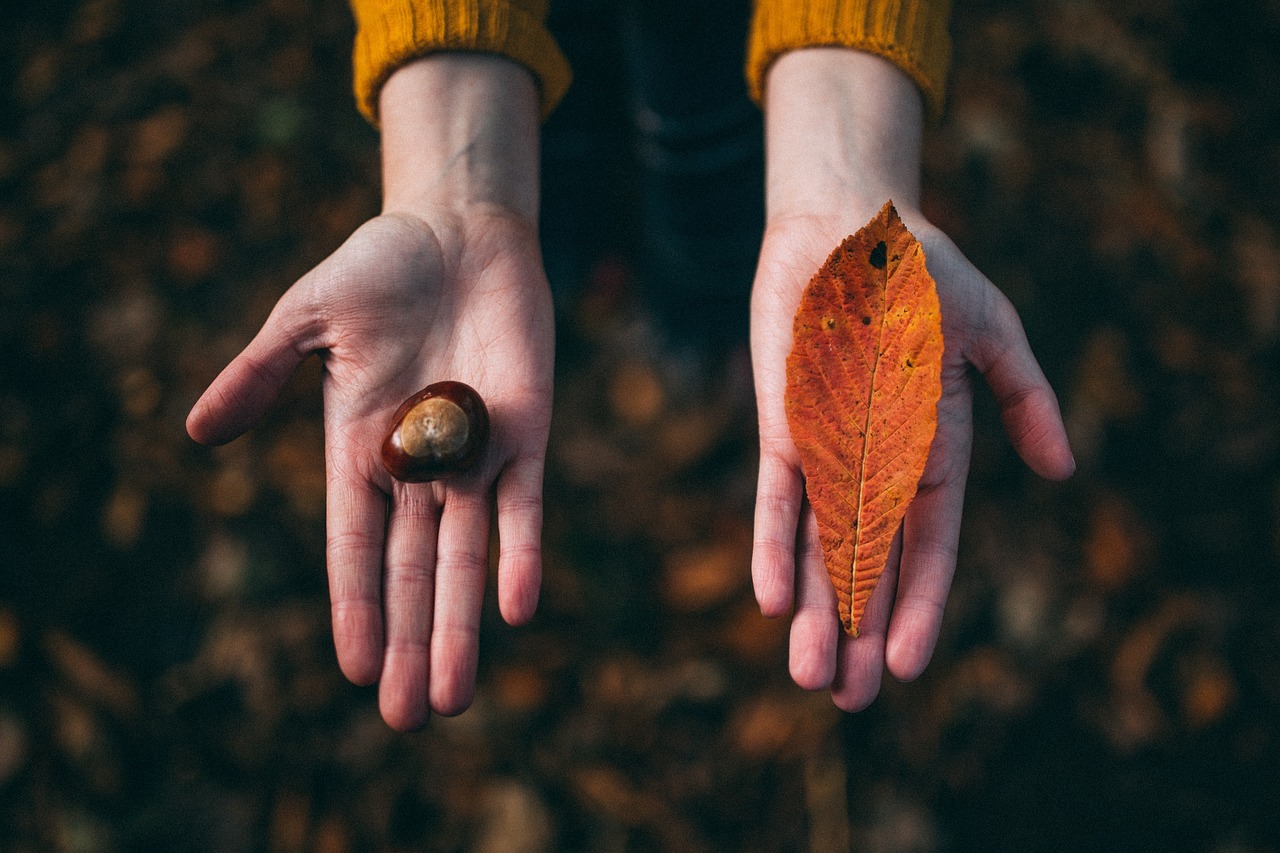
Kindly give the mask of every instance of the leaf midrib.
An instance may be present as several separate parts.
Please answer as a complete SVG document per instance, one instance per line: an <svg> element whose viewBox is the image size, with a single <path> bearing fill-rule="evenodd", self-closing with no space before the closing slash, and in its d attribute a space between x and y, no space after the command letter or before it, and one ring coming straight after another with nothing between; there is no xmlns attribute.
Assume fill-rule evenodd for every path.
<svg viewBox="0 0 1280 853"><path fill-rule="evenodd" d="M872 364L867 400L866 414L862 436L862 444L859 474L857 510L855 516L854 540L849 574L850 588L849 621L852 626L854 604L853 595L857 579L856 574L860 549L863 537L862 517L865 506L865 490L868 479L866 469L871 440L870 432L873 412L875 408L875 392L879 366L883 358L885 329L888 315L888 298L889 264L886 258L881 285L881 300L878 320L877 343Z"/></svg>

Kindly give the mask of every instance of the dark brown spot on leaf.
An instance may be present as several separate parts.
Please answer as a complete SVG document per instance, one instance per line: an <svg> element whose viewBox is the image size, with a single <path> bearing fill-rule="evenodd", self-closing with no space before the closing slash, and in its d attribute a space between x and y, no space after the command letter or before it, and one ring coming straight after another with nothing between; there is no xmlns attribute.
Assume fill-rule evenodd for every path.
<svg viewBox="0 0 1280 853"><path fill-rule="evenodd" d="M887 247L885 241L879 241L870 253L869 260L870 264L877 269L884 269L886 265L887 255Z"/></svg>

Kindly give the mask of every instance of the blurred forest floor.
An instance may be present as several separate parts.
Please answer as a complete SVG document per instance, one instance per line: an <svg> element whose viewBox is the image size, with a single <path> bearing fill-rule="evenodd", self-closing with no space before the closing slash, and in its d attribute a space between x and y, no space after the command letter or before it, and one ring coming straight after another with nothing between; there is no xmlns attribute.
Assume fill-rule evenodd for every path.
<svg viewBox="0 0 1280 853"><path fill-rule="evenodd" d="M851 844L858 851L1280 851L1280 100L1280 5L1273 0L982 0L955 4L955 55L947 114L926 143L926 211L1015 302L1069 420L1079 471L1066 485L1038 483L1009 450L989 399L982 396L959 568L936 660L916 684L889 683L868 712L845 716L786 677L786 623L759 617L747 578L756 440L746 376L735 360L699 394L681 393L674 366L637 334L626 257L599 258L587 286L560 300L562 351L547 485L546 580L539 617L518 631L487 612L476 706L411 737L394 734L378 718L374 694L342 680L332 652L323 564L323 488L318 364L312 359L265 424L225 449L197 448L182 429L189 404L256 329L280 293L379 208L376 140L349 98L351 19L341 0L181 3L152 0L55 0L0 12L0 848L16 851L829 851Z"/></svg>

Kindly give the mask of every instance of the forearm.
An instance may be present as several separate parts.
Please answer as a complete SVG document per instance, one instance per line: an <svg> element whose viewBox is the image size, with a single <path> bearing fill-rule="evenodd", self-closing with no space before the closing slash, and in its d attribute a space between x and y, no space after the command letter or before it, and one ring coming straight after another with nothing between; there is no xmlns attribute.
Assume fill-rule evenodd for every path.
<svg viewBox="0 0 1280 853"><path fill-rule="evenodd" d="M768 221L848 210L852 206L872 207L870 215L891 198L900 209L913 210L919 205L921 141L924 117L920 90L904 72L883 58L854 49L821 47L796 50L782 55L770 66L765 83L766 169L766 201Z"/></svg>
<svg viewBox="0 0 1280 853"><path fill-rule="evenodd" d="M420 213L443 208L455 213L484 210L512 215L536 225L539 200L539 99L533 77L524 67L494 54L438 53L405 65L392 74L380 91L384 196L383 212Z"/></svg>

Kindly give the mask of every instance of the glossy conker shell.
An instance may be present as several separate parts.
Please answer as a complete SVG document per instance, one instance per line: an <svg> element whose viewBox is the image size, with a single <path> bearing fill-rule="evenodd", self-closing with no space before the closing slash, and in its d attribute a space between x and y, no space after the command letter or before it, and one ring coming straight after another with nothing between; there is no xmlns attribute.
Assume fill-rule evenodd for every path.
<svg viewBox="0 0 1280 853"><path fill-rule="evenodd" d="M478 461L486 445L489 431L489 416L483 400L473 388L458 381L443 381L429 385L405 400L394 415L381 449L383 464L392 476L404 482L415 483L432 481L467 470Z"/></svg>

